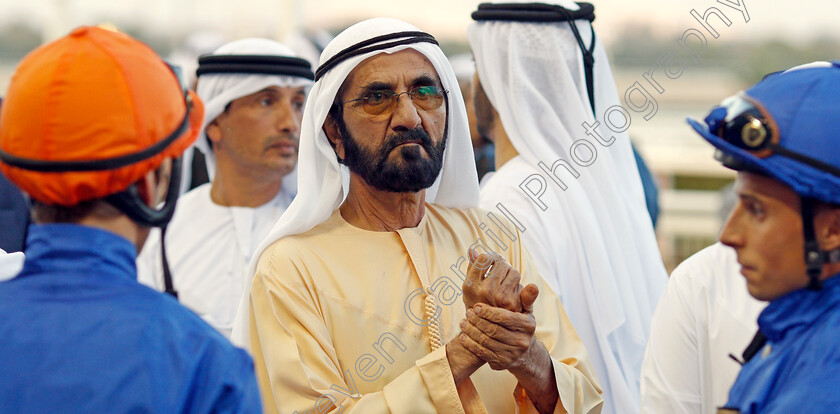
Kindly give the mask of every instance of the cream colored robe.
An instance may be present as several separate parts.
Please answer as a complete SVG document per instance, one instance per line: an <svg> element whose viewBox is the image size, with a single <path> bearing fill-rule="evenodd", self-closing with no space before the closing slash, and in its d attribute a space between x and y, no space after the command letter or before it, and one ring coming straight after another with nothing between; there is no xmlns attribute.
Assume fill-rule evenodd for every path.
<svg viewBox="0 0 840 414"><path fill-rule="evenodd" d="M603 402L585 350L556 295L541 280L512 223L490 219L487 211L476 209L461 210L426 204L426 213L418 226L393 232L376 232L359 229L347 223L336 210L326 222L303 234L283 238L270 246L260 257L251 292L251 346L266 413L340 413L497 413L536 412L525 394L514 397L517 380L508 371L493 371L486 363L457 390L445 355L445 346L431 350L436 327L444 345L460 332L459 323L466 316L460 288L468 265L467 249L483 245L499 253L522 273L522 284L533 282L541 288L534 311L538 325L537 335L551 355L560 397L555 412L598 413ZM426 303L426 291L436 298L434 303Z"/></svg>

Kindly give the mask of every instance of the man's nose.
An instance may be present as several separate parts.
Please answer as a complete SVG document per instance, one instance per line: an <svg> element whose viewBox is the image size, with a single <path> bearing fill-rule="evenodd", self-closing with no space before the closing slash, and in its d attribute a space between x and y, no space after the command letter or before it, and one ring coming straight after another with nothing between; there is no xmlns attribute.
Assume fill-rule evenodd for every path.
<svg viewBox="0 0 840 414"><path fill-rule="evenodd" d="M740 205L736 205L731 212L720 234L719 239L721 243L730 247L735 248L742 247L744 243L744 238L742 228L742 217Z"/></svg>
<svg viewBox="0 0 840 414"><path fill-rule="evenodd" d="M395 96L396 101L394 112L391 121L391 128L395 130L400 130L404 128L411 131L421 125L422 121L417 108L412 101L411 96L407 93L403 93Z"/></svg>
<svg viewBox="0 0 840 414"><path fill-rule="evenodd" d="M274 112L275 122L275 127L284 134L296 134L299 132L301 120L297 112L292 103L285 103L278 105Z"/></svg>

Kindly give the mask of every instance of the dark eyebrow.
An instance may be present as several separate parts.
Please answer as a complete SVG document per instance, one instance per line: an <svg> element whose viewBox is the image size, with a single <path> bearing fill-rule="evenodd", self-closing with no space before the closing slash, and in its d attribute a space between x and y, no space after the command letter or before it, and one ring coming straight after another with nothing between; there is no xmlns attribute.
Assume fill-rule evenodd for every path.
<svg viewBox="0 0 840 414"><path fill-rule="evenodd" d="M747 201L755 203L762 203L762 200L752 194L738 193L737 196L743 201Z"/></svg>
<svg viewBox="0 0 840 414"><path fill-rule="evenodd" d="M256 92L255 94L263 94L267 93L274 94L278 94L278 92L270 86Z"/></svg>
<svg viewBox="0 0 840 414"><path fill-rule="evenodd" d="M425 86L433 86L440 87L439 82L435 78L428 74L424 74L416 78L412 83L412 87Z"/></svg>
<svg viewBox="0 0 840 414"><path fill-rule="evenodd" d="M263 89L254 93L252 99L257 100L263 99L264 98L268 96L273 97L279 95L279 93L275 90L270 87Z"/></svg>
<svg viewBox="0 0 840 414"><path fill-rule="evenodd" d="M383 82L376 81L366 85L362 87L362 93L372 92L387 91L393 91L393 86L387 83Z"/></svg>

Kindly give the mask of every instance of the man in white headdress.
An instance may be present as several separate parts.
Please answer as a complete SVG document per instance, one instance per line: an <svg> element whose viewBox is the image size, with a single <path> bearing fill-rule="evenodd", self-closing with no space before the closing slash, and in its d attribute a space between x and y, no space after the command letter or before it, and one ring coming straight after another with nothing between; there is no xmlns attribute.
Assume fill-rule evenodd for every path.
<svg viewBox="0 0 840 414"><path fill-rule="evenodd" d="M585 351L554 293L541 281L512 224L477 208L478 191L465 108L452 68L433 37L402 21L374 18L348 28L326 47L307 106L302 127L298 196L259 248L252 266L255 275L232 338L236 341L250 342L266 412L463 413L562 412L599 412L602 400ZM490 239L506 244L499 254L488 255Z"/></svg>
<svg viewBox="0 0 840 414"><path fill-rule="evenodd" d="M492 4L479 6L467 31L477 66L475 100L480 130L495 140L497 172L482 182L480 207L488 209L504 206L519 220L523 239L544 279L560 298L588 352L604 393L604 413L639 413L639 376L652 313L668 279L659 253L630 142L625 131L631 116L620 105L606 55L591 26L595 8L590 4L556 0L549 4ZM618 131L607 130L615 126L623 115L627 125Z"/></svg>
<svg viewBox="0 0 840 414"><path fill-rule="evenodd" d="M165 250L174 286L164 286L159 232L153 233L138 259L139 281L161 290L175 290L180 301L225 335L229 337L242 291L246 269L256 246L290 204L296 192L295 171L302 113L307 91L314 77L308 62L295 56L287 47L267 39L252 38L235 41L219 47L214 53L199 59L197 93L206 105L205 119L196 146L204 153L211 182L198 187L181 197L174 216L166 230Z"/></svg>

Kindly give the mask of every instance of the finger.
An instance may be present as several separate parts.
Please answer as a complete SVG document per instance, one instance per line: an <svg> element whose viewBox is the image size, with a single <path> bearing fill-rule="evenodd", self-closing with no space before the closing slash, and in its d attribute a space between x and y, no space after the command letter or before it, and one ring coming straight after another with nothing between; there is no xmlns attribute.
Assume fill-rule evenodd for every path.
<svg viewBox="0 0 840 414"><path fill-rule="evenodd" d="M480 345L497 354L503 352L510 350L511 346L498 340L493 338L471 323L467 318L461 321L460 326L463 332Z"/></svg>
<svg viewBox="0 0 840 414"><path fill-rule="evenodd" d="M474 275L474 281L480 282L485 278L493 275L494 273L493 269L497 260L496 257L498 255L491 251L487 253L479 254L476 249L469 249L468 254L470 258L470 264L468 267L468 275L471 269L477 275L477 279Z"/></svg>
<svg viewBox="0 0 840 414"><path fill-rule="evenodd" d="M499 276L490 281L485 279L485 283L488 287L488 303L492 306L503 308L511 311L522 312L521 301L519 292L522 286L518 283L519 276L518 272L505 262L503 261L498 264Z"/></svg>
<svg viewBox="0 0 840 414"><path fill-rule="evenodd" d="M504 309L483 304L476 304L472 309L476 316L489 322L500 325L505 328L512 331L534 333L536 325L533 314L527 314L514 312Z"/></svg>
<svg viewBox="0 0 840 414"><path fill-rule="evenodd" d="M492 252L492 256L493 264L491 268L486 271L485 278L493 278L495 283L499 286L506 279L507 275L511 268L510 264L506 262L502 256L495 252Z"/></svg>
<svg viewBox="0 0 840 414"><path fill-rule="evenodd" d="M516 289L519 284L521 277L520 273L515 269L512 266L508 265L506 275L500 285L503 291L512 292L516 292Z"/></svg>
<svg viewBox="0 0 840 414"><path fill-rule="evenodd" d="M486 270L492 263L493 256L491 253L493 252L485 253L480 253L475 249L469 249L468 253L469 253L470 262L472 265L480 270Z"/></svg>
<svg viewBox="0 0 840 414"><path fill-rule="evenodd" d="M468 253L469 259L469 263L466 274L466 278L464 284L471 287L474 284L478 284L483 280L483 275L490 263L489 256L487 255L479 255L475 249L469 249Z"/></svg>
<svg viewBox="0 0 840 414"><path fill-rule="evenodd" d="M520 299L522 304L523 312L526 313L533 313L533 305L536 299L539 294L539 288L534 284L528 284L520 293Z"/></svg>
<svg viewBox="0 0 840 414"><path fill-rule="evenodd" d="M522 332L514 331L508 329L500 324L496 324L481 318L468 309L466 319L462 323L461 329L466 333L470 333L470 336L478 342L494 351L499 352L505 350L510 350L511 347L519 346L522 342L516 337L524 335ZM471 328L478 330L482 335L467 332ZM493 343L488 343L482 342L485 337L494 341Z"/></svg>
<svg viewBox="0 0 840 414"><path fill-rule="evenodd" d="M498 357L491 351L485 347L482 346L468 335L462 332L459 336L459 341L467 350L471 352L479 358L486 362L495 364L498 363Z"/></svg>

